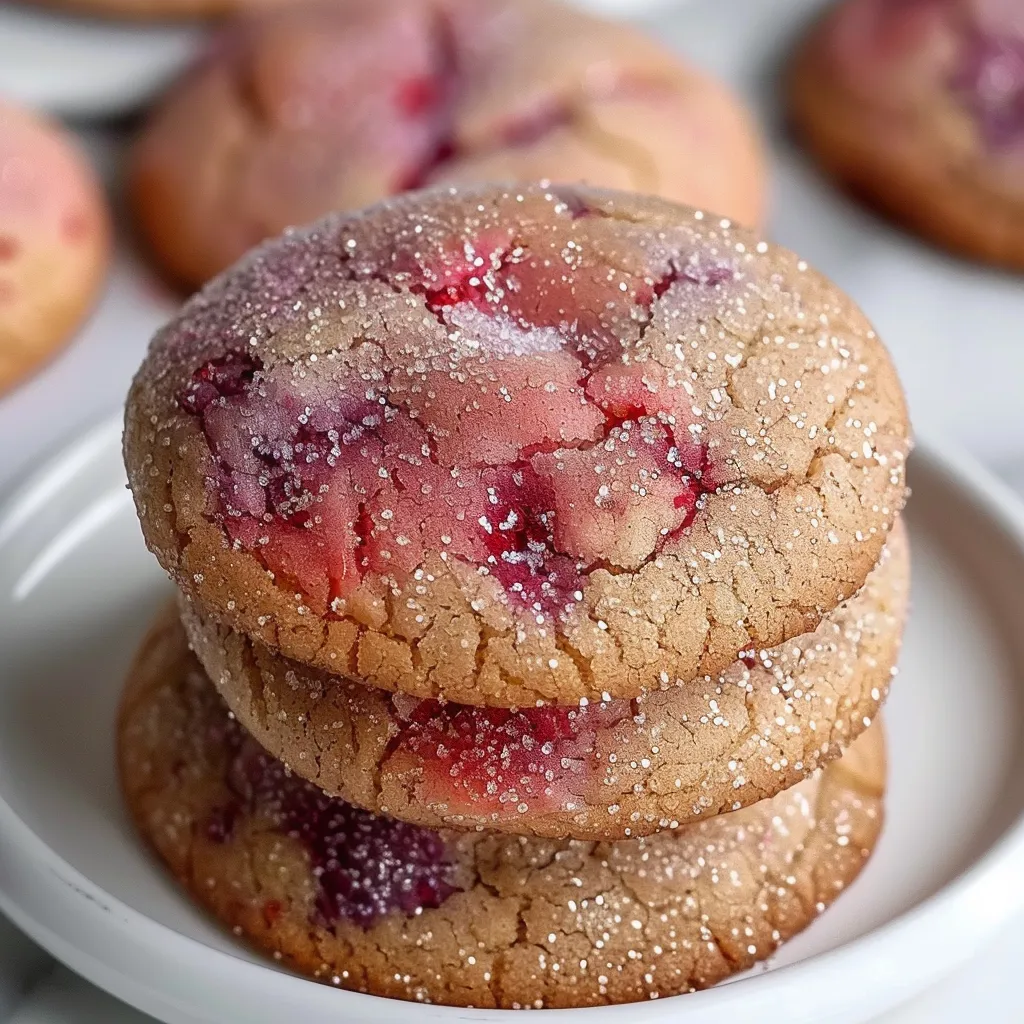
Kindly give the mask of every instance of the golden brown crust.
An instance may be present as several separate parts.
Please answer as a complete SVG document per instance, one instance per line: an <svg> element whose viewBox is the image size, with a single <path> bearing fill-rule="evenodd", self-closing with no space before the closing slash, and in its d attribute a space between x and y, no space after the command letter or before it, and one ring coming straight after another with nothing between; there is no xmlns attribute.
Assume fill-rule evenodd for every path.
<svg viewBox="0 0 1024 1024"><path fill-rule="evenodd" d="M81 323L97 298L109 264L110 228L106 202L92 168L59 126L7 103L0 103L0 188L0 393L6 390L51 358Z"/></svg>
<svg viewBox="0 0 1024 1024"><path fill-rule="evenodd" d="M627 698L660 688L663 672L681 680L719 673L750 648L767 648L815 629L823 616L857 591L873 568L905 499L904 465L909 429L904 399L890 358L857 306L795 255L760 241L749 232L659 200L580 190L601 214L576 220L550 191L482 189L403 196L352 219L335 218L269 246L206 289L155 340L128 396L125 461L147 543L178 585L224 623L302 663L412 696L507 707ZM631 570L599 561L586 569L578 600L556 625L515 611L493 576L444 551L429 551L417 572L362 586L330 611L294 579L274 577L252 549L230 544L211 506L218 470L199 422L175 401L193 371L234 344L243 345L304 388L308 380L382 345L450 344L446 328L425 314L422 297L348 276L348 262L335 256L349 244L395 251L465 231L464 216L481 232L514 216L518 232L558 251L569 244L636 269L665 248L709 261L735 261L738 271L727 287L710 291L706 308L678 303L672 290L652 305L648 324L638 325L636 307L613 323L641 374L671 376L698 419L709 457L730 482L703 496L690 527L662 542L654 532L620 526L614 541L644 545ZM293 273L291 262L330 268ZM431 232L415 233L426 210ZM340 295L352 311L337 315Z"/></svg>
<svg viewBox="0 0 1024 1024"><path fill-rule="evenodd" d="M266 237L340 209L356 209L416 184L552 180L657 194L752 224L760 224L765 208L765 161L755 122L727 87L688 65L629 25L611 23L549 0L394 0L384 5L368 0L335 0L275 10L232 26L213 54L176 85L158 107L137 144L132 161L130 194L138 223L155 257L172 278L192 288L206 282ZM439 118L434 145L416 142L442 100L450 109ZM410 114L400 100L411 81L422 97Z"/></svg>
<svg viewBox="0 0 1024 1024"><path fill-rule="evenodd" d="M824 619L815 632L787 642L781 649L752 653L713 680L699 679L617 707L583 709L572 716L578 725L566 743L571 768L562 763L563 750L556 743L545 756L530 743L526 770L548 771L547 785L515 774L515 731L505 727L486 761L489 786L453 781L448 763L432 756L445 733L428 742L415 719L423 719L422 706L291 662L204 616L193 603L182 600L182 617L193 649L238 720L270 753L327 792L369 810L433 828L488 829L540 837L611 840L647 835L771 798L837 758L873 720L885 698L897 658L909 591L908 545L904 528L898 523L882 563L859 594ZM487 736L486 729L472 741L477 754Z"/></svg>
<svg viewBox="0 0 1024 1024"><path fill-rule="evenodd" d="M1024 269L1024 194L1015 198L987 171L985 151L965 155L944 136L912 117L883 108L850 91L837 77L827 44L834 20L826 16L801 43L788 72L787 93L790 116L801 140L821 166L858 196L904 226L958 254L1015 269Z"/></svg>
<svg viewBox="0 0 1024 1024"><path fill-rule="evenodd" d="M392 912L364 929L342 919L329 930L315 920L316 885L304 849L257 809L236 820L230 839L214 843L203 828L209 814L225 801L225 753L216 724L226 713L186 648L177 625L169 617L148 637L129 679L118 729L121 780L130 811L142 833L190 894L237 934L295 969L326 983L395 998L482 1007L569 1007L638 1001L706 987L751 966L809 923L856 877L877 841L881 823L886 760L880 726L867 731L845 759L770 802L651 839L598 844L477 835L445 835L457 890L439 906L408 918Z"/></svg>

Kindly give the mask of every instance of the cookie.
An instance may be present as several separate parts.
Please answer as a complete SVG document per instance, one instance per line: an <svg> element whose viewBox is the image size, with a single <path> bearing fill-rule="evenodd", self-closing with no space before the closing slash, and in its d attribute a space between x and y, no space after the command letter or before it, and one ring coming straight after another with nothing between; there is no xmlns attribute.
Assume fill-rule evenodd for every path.
<svg viewBox="0 0 1024 1024"><path fill-rule="evenodd" d="M229 928L282 963L328 984L394 998L479 1007L571 1007L646 1000L706 987L753 965L806 925L856 877L874 846L881 828L885 757L879 726L868 731L842 760L769 802L655 837L612 844L549 841L497 835L436 832L367 813L325 796L265 754L228 713L188 651L177 623L167 618L146 641L128 681L118 731L121 782L131 813L141 832L192 897Z"/></svg>
<svg viewBox="0 0 1024 1024"><path fill-rule="evenodd" d="M829 12L802 43L793 65L788 91L793 120L808 148L829 172L904 225L957 253L1024 270L1024 15L1019 4L997 0L919 0L910 4L883 0L845 0Z"/></svg>
<svg viewBox="0 0 1024 1024"><path fill-rule="evenodd" d="M91 167L60 128L11 104L0 101L0 392L6 390L50 359L78 327L96 299L109 262L110 230L105 200Z"/></svg>
<svg viewBox="0 0 1024 1024"><path fill-rule="evenodd" d="M137 221L153 254L172 277L189 286L201 284L269 236L337 210L356 209L406 189L441 183L553 179L658 194L750 223L759 223L765 207L765 172L761 145L751 119L725 86L686 64L632 27L602 20L546 0L336 0L330 3L282 7L228 27L207 58L171 90L146 127L134 152L130 188Z"/></svg>
<svg viewBox="0 0 1024 1024"><path fill-rule="evenodd" d="M384 689L469 704L514 707L634 698L671 680L718 674L746 650L768 648L816 628L822 616L858 590L876 563L903 500L908 428L902 393L886 351L856 306L798 258L726 223L659 200L585 190L481 187L406 195L353 216L336 216L267 245L199 294L155 339L133 385L126 413L125 458L146 541L179 586L218 619L298 661Z"/></svg>
<svg viewBox="0 0 1024 1024"><path fill-rule="evenodd" d="M719 676L681 683L644 698L571 708L551 707L513 712L389 695L282 659L263 646L204 617L193 604L182 602L182 618L193 649L234 715L265 749L326 792L374 812L433 828L489 829L552 838L616 840L647 835L773 797L839 756L875 717L894 673L908 594L909 570L906 533L898 523L883 561L859 594L823 620L816 631L768 651L750 652Z"/></svg>

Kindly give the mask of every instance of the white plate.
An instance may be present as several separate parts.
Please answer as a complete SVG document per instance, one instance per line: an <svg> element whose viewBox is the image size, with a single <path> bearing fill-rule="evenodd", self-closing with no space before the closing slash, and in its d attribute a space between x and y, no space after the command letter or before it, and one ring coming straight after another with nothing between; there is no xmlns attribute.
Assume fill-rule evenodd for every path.
<svg viewBox="0 0 1024 1024"><path fill-rule="evenodd" d="M104 117L125 114L140 107L161 90L197 53L206 32L201 25L141 24L75 17L42 8L21 7L0 1L0 95L59 115L74 117Z"/></svg>
<svg viewBox="0 0 1024 1024"><path fill-rule="evenodd" d="M397 1004L320 987L263 964L191 907L143 850L125 819L114 780L112 724L119 686L134 648L154 610L168 597L168 585L142 543L121 468L118 423L110 423L85 436L26 485L0 517L0 905L31 937L92 981L170 1024L235 1021L256 1024L401 1021L407 1023L493 1020L511 1015ZM769 970L705 993L633 1007L588 1012L587 1020L668 1022L685 1010L687 1024L734 1024L739 1019L778 1024L861 1021L909 996L967 957L1000 924L1024 905L1024 824L1024 714L1024 608L1016 598L1024 571L1024 513L1001 487L959 455L947 459L927 450L915 456L911 524L915 566L914 611L899 679L887 713L892 761L888 822L881 845L864 875L832 910L782 952Z"/></svg>

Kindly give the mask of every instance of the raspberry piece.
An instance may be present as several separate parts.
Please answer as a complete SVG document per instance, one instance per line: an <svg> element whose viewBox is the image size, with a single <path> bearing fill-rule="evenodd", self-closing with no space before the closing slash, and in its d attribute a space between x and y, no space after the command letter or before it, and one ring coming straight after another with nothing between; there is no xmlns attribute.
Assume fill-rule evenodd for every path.
<svg viewBox="0 0 1024 1024"><path fill-rule="evenodd" d="M488 554L487 567L512 599L531 609L555 616L574 604L583 585L583 578L576 563L570 558L557 552L554 545L554 489L530 466L489 471L482 476L485 500L476 524Z"/></svg>
<svg viewBox="0 0 1024 1024"><path fill-rule="evenodd" d="M514 711L423 701L413 708L390 757L389 766L400 771L422 769L421 797L444 804L456 812L461 808L513 816L529 810L573 810L579 777L588 771L594 754L596 730L610 727L630 713L627 701L581 707L546 707Z"/></svg>
<svg viewBox="0 0 1024 1024"><path fill-rule="evenodd" d="M178 402L186 411L201 416L219 398L240 395L253 380L256 372L261 368L261 363L244 353L231 352L209 361L193 373L190 381L178 396Z"/></svg>

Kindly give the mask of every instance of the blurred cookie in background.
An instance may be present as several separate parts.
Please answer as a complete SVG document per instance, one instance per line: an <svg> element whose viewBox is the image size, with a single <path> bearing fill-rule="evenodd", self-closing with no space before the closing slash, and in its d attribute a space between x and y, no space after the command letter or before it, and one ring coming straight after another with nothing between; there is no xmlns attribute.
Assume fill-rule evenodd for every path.
<svg viewBox="0 0 1024 1024"><path fill-rule="evenodd" d="M109 263L110 228L105 199L89 163L61 128L11 104L0 102L0 393L6 390L53 355L83 320L96 298Z"/></svg>
<svg viewBox="0 0 1024 1024"><path fill-rule="evenodd" d="M844 0L819 22L802 43L790 74L789 97L793 119L807 146L826 169L899 222L960 254L1024 270L1024 2L1005 0Z"/></svg>
<svg viewBox="0 0 1024 1024"><path fill-rule="evenodd" d="M760 221L765 204L765 176L761 144L749 115L725 86L697 71L636 30L541 0L394 0L338 0L282 9L243 20L225 30L204 60L169 95L156 111L135 149L131 175L132 200L144 238L169 275L186 285L198 285L236 260L253 245L290 225L308 222L332 210L358 208L396 192L437 183L553 179L658 194L751 224Z"/></svg>

